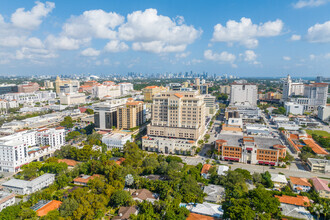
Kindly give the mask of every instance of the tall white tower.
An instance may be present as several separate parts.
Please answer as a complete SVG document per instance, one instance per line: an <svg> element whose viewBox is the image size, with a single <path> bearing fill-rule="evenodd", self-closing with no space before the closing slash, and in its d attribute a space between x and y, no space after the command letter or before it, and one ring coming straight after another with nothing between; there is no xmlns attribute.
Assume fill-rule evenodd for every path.
<svg viewBox="0 0 330 220"><path fill-rule="evenodd" d="M287 101L291 94L291 87L292 81L290 75L288 74L287 78L283 83L283 92L282 99L283 101Z"/></svg>

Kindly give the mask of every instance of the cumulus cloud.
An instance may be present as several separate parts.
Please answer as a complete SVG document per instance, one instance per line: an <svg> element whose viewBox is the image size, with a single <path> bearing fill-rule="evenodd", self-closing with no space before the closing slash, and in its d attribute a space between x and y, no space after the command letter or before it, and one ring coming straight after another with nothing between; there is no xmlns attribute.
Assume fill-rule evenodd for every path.
<svg viewBox="0 0 330 220"><path fill-rule="evenodd" d="M108 42L105 47L105 51L110 52L121 52L125 51L129 49L129 47L126 43L118 41L119 40L113 40L109 42Z"/></svg>
<svg viewBox="0 0 330 220"><path fill-rule="evenodd" d="M289 61L291 60L291 57L287 56L283 56L282 58L284 59L282 60Z"/></svg>
<svg viewBox="0 0 330 220"><path fill-rule="evenodd" d="M204 57L205 59L214 61L223 62L233 63L236 59L236 56L233 54L229 53L226 51L224 51L220 53L215 53L211 50L208 50L204 51Z"/></svg>
<svg viewBox="0 0 330 220"><path fill-rule="evenodd" d="M301 40L301 36L299 35L297 35L293 34L290 39L293 41L297 41Z"/></svg>
<svg viewBox="0 0 330 220"><path fill-rule="evenodd" d="M87 48L81 52L81 55L91 57L98 56L100 55L100 51L93 48Z"/></svg>
<svg viewBox="0 0 330 220"><path fill-rule="evenodd" d="M325 4L329 2L329 0L300 0L294 4L293 5L294 8L298 9L306 7L317 7Z"/></svg>
<svg viewBox="0 0 330 220"><path fill-rule="evenodd" d="M22 48L16 51L16 55L15 58L19 60L26 59L36 60L45 59L58 57L56 56L58 55L46 49L36 49L25 47Z"/></svg>
<svg viewBox="0 0 330 220"><path fill-rule="evenodd" d="M230 44L237 42L249 48L255 48L258 44L258 39L256 38L263 37L269 37L278 36L281 32L283 28L283 22L279 19L273 21L269 21L265 23L253 24L250 18L242 17L239 22L232 20L227 21L226 26L223 26L220 24L215 25L213 35L212 42L226 42Z"/></svg>
<svg viewBox="0 0 330 220"><path fill-rule="evenodd" d="M78 16L72 16L63 26L63 34L70 37L79 38L83 38L92 37L104 39L115 39L117 34L115 30L116 27L124 22L124 17L116 13L112 12L106 12L102 10L91 10L89 11L85 11L82 15Z"/></svg>
<svg viewBox="0 0 330 220"><path fill-rule="evenodd" d="M307 36L307 40L314 43L325 43L330 42L330 21L328 21L322 24L318 24L318 23L313 26L311 26L308 30Z"/></svg>
<svg viewBox="0 0 330 220"><path fill-rule="evenodd" d="M145 51L154 53L173 52L180 52L185 50L188 44L192 43L201 35L202 31L200 30L196 30L193 26L189 26L183 23L184 21L183 17L181 17L175 21L166 16L158 15L156 9L147 9L144 11L136 11L127 15L127 22L119 27L118 32L119 39L133 42L132 46L133 50Z"/></svg>
<svg viewBox="0 0 330 220"><path fill-rule="evenodd" d="M32 30L38 28L39 26L42 22L42 18L46 16L55 8L55 4L52 2L46 2L45 4L40 2L36 2L36 6L35 6L30 10L32 11L27 11L26 12L24 8L19 8L12 14L11 19L13 25L20 28Z"/></svg>
<svg viewBox="0 0 330 220"><path fill-rule="evenodd" d="M52 49L65 50L75 50L79 49L81 45L83 45L87 44L91 39L90 38L78 39L71 38L66 36L62 36L56 37L52 35L49 35L46 40L46 43L48 47Z"/></svg>
<svg viewBox="0 0 330 220"><path fill-rule="evenodd" d="M309 56L310 60L315 60L316 56L317 55L311 54Z"/></svg>
<svg viewBox="0 0 330 220"><path fill-rule="evenodd" d="M188 57L191 53L192 52L182 52L184 53L179 53L174 56L177 58L184 58Z"/></svg>
<svg viewBox="0 0 330 220"><path fill-rule="evenodd" d="M244 54L244 61L251 62L256 60L257 56L253 50L246 50Z"/></svg>

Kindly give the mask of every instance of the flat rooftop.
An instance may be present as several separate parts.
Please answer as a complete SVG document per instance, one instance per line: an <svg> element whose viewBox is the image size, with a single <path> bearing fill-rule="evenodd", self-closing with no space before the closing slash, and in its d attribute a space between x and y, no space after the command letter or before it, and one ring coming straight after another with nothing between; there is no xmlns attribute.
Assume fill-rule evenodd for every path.
<svg viewBox="0 0 330 220"><path fill-rule="evenodd" d="M330 160L322 159L312 158L308 158L308 159L312 164L319 165L323 165L328 164L330 167Z"/></svg>
<svg viewBox="0 0 330 220"><path fill-rule="evenodd" d="M254 143L260 148L269 149L275 145L280 144L278 145L282 145L282 144L279 139L273 138L257 137L253 136L254 140ZM241 146L239 145L243 143L243 135L222 134L221 134L220 133L217 137L217 139L223 139L227 141L227 145L230 146ZM245 135L244 137L246 137Z"/></svg>

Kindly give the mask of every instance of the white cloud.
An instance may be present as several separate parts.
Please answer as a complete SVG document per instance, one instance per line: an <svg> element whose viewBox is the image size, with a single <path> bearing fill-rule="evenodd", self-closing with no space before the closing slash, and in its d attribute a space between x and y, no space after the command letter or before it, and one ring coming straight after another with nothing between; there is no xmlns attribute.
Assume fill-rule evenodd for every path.
<svg viewBox="0 0 330 220"><path fill-rule="evenodd" d="M259 25L253 24L250 18L242 17L239 22L232 20L227 21L226 26L223 26L220 24L215 25L213 35L212 42L226 42L230 44L237 42L249 48L253 48L257 46L258 42L257 38L262 37L270 37L277 36L281 33L283 26L283 22L279 19L273 21L269 21L265 23L260 23Z"/></svg>
<svg viewBox="0 0 330 220"><path fill-rule="evenodd" d="M92 57L94 56L98 56L100 55L100 51L93 48L87 48L81 52L81 55L86 56Z"/></svg>
<svg viewBox="0 0 330 220"><path fill-rule="evenodd" d="M202 31L200 30L196 30L193 26L189 26L183 23L184 21L183 17L181 17L175 21L166 16L158 15L156 9L147 9L144 11L136 11L127 15L127 22L119 27L118 31L118 35L121 40L129 41L133 41L132 48L135 50L157 53L170 52L181 52L185 50L188 44L192 43L201 35Z"/></svg>
<svg viewBox="0 0 330 220"><path fill-rule="evenodd" d="M250 50L246 50L244 54L244 61L251 62L255 61L257 57L257 56L254 51Z"/></svg>
<svg viewBox="0 0 330 220"><path fill-rule="evenodd" d="M325 60L326 59L330 59L330 53L328 53L324 55Z"/></svg>
<svg viewBox="0 0 330 220"><path fill-rule="evenodd" d="M79 38L83 38L92 37L106 39L115 39L117 34L115 30L116 27L124 22L124 17L116 13L112 12L106 12L102 10L91 10L89 11L85 11L82 15L78 16L74 16L69 19L63 26L63 34L70 37Z"/></svg>
<svg viewBox="0 0 330 220"><path fill-rule="evenodd" d="M307 37L308 41L315 43L325 43L330 42L330 21L328 21L322 24L316 24L308 29Z"/></svg>
<svg viewBox="0 0 330 220"><path fill-rule="evenodd" d="M184 53L179 53L174 56L177 58L184 58L188 57L191 53L192 52L182 52Z"/></svg>
<svg viewBox="0 0 330 220"><path fill-rule="evenodd" d="M26 59L37 60L37 61L41 59L56 58L57 56L57 54L45 49L36 49L25 47L24 47L19 50L16 50L16 53L15 58L19 60Z"/></svg>
<svg viewBox="0 0 330 220"><path fill-rule="evenodd" d="M77 39L71 38L64 36L56 37L52 35L49 35L46 40L46 44L52 49L67 50L75 50L79 49L81 45L84 45L88 43L92 39L87 38L83 39Z"/></svg>
<svg viewBox="0 0 330 220"><path fill-rule="evenodd" d="M284 59L282 60L289 61L291 60L291 57L287 56L283 56L282 58Z"/></svg>
<svg viewBox="0 0 330 220"><path fill-rule="evenodd" d="M105 51L110 52L121 52L126 51L130 48L129 47L126 43L118 41L119 40L113 40L109 42L108 42L105 47Z"/></svg>
<svg viewBox="0 0 330 220"><path fill-rule="evenodd" d="M306 7L317 7L325 4L329 2L329 0L300 0L294 4L293 5L294 8L298 9Z"/></svg>
<svg viewBox="0 0 330 220"><path fill-rule="evenodd" d="M293 41L297 41L301 40L301 36L299 35L297 35L293 34L290 39Z"/></svg>
<svg viewBox="0 0 330 220"><path fill-rule="evenodd" d="M310 60L313 60L317 57L313 54L310 54L309 56Z"/></svg>
<svg viewBox="0 0 330 220"><path fill-rule="evenodd" d="M223 62L233 63L235 61L236 57L234 54L229 53L225 51L221 52L220 54L218 53L213 53L213 51L211 50L208 50L204 51L204 57L205 59L214 61Z"/></svg>
<svg viewBox="0 0 330 220"><path fill-rule="evenodd" d="M48 15L55 7L55 3L51 2L46 2L45 4L37 1L35 6L30 10L32 11L27 11L26 12L24 8L19 8L12 14L11 19L12 22L15 27L18 27L24 29L32 30L38 28L39 26L42 22L42 18Z"/></svg>

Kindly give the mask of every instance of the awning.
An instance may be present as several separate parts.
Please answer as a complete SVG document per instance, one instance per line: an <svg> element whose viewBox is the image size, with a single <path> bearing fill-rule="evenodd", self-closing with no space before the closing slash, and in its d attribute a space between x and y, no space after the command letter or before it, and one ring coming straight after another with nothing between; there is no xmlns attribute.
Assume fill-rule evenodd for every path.
<svg viewBox="0 0 330 220"><path fill-rule="evenodd" d="M231 158L226 157L222 158L225 160L229 160Z"/></svg>
<svg viewBox="0 0 330 220"><path fill-rule="evenodd" d="M266 161L263 163L268 165L270 163Z"/></svg>
<svg viewBox="0 0 330 220"><path fill-rule="evenodd" d="M234 157L235 161L239 161L239 158L235 158Z"/></svg>
<svg viewBox="0 0 330 220"><path fill-rule="evenodd" d="M275 165L277 163L274 162L270 162L270 165Z"/></svg>
<svg viewBox="0 0 330 220"><path fill-rule="evenodd" d="M263 164L265 162L261 161L258 161L259 164Z"/></svg>
<svg viewBox="0 0 330 220"><path fill-rule="evenodd" d="M246 148L246 150L251 151L254 149L252 148Z"/></svg>

